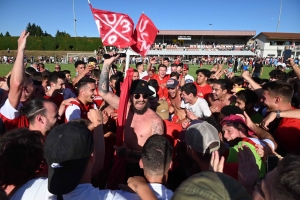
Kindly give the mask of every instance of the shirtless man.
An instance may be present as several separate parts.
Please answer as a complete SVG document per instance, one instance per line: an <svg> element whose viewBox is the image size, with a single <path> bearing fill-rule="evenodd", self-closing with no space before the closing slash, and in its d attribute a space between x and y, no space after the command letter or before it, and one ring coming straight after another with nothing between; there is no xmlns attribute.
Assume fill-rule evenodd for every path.
<svg viewBox="0 0 300 200"><path fill-rule="evenodd" d="M174 113L174 115L172 119L173 122L178 123L182 123L184 119L185 121L186 115L185 110L181 108L181 101L179 85L179 81L175 79L169 79L166 86L168 90L168 93L171 104L171 106L169 106L169 111L171 114Z"/></svg>
<svg viewBox="0 0 300 200"><path fill-rule="evenodd" d="M130 101L128 105L126 121L124 129L124 146L115 148L119 156L126 156L126 163L135 164L139 170L138 163L141 155L141 151L144 144L149 137L154 134L158 134L162 135L164 132L163 120L153 111L149 108L148 97L154 93L148 88L148 83L143 80L134 80L130 89ZM112 57L109 59L105 59L100 77L98 90L102 98L114 108L117 109L119 108L119 102L122 101L119 97L115 95L111 92L109 92L109 80L108 76L110 67L113 62L117 57Z"/></svg>
<svg viewBox="0 0 300 200"><path fill-rule="evenodd" d="M209 102L211 112L214 114L218 121L218 114L223 107L227 105L234 105L235 103L235 97L231 94L227 93L231 91L231 88L229 88L229 83L228 81L223 79L220 79L215 81L212 88L212 92L208 97L208 104Z"/></svg>

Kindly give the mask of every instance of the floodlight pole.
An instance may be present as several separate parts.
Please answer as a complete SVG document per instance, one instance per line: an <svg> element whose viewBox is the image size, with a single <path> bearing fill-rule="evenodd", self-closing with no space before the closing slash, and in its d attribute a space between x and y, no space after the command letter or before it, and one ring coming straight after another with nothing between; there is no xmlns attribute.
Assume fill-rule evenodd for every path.
<svg viewBox="0 0 300 200"><path fill-rule="evenodd" d="M76 28L76 20L75 13L74 0L72 0L73 4L73 9L74 23L74 33L75 37L77 37Z"/></svg>
<svg viewBox="0 0 300 200"><path fill-rule="evenodd" d="M211 31L211 28L212 24L209 24L210 28Z"/></svg>
<svg viewBox="0 0 300 200"><path fill-rule="evenodd" d="M284 0L281 0L280 11L278 21L277 28L276 32L278 32L280 24L281 13L282 7L282 1Z"/></svg>

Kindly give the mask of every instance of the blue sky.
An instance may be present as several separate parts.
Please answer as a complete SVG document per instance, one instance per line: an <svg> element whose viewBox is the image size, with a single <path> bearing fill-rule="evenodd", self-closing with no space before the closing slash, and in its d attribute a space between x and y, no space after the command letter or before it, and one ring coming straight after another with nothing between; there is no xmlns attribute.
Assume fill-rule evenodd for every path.
<svg viewBox="0 0 300 200"><path fill-rule="evenodd" d="M159 30L255 30L257 34L261 32L276 32L280 5L280 0L104 0L90 0L94 8L124 13L128 14L136 24L142 11L152 20ZM7 31L13 36L18 36L26 27L29 22L38 25L45 31L54 36L57 30L66 32L74 37L74 28L72 0L0 0L0 30L3 34ZM75 7L77 36L98 37L99 35L87 1L88 0L74 0ZM299 9L300 5L300 0L283 0L281 19L279 32L295 32L300 33L300 13ZM212 24L210 28L209 24Z"/></svg>

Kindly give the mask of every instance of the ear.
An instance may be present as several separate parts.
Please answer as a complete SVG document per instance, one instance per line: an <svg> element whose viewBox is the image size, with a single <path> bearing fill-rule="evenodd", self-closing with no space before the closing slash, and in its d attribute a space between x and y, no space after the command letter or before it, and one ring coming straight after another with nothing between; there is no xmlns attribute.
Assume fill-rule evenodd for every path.
<svg viewBox="0 0 300 200"><path fill-rule="evenodd" d="M275 97L275 103L277 104L281 102L281 98L279 97Z"/></svg>
<svg viewBox="0 0 300 200"><path fill-rule="evenodd" d="M37 115L36 118L35 118L37 122L44 124L44 120L42 115Z"/></svg>
<svg viewBox="0 0 300 200"><path fill-rule="evenodd" d="M139 161L139 165L142 170L143 168L143 163L141 158Z"/></svg>

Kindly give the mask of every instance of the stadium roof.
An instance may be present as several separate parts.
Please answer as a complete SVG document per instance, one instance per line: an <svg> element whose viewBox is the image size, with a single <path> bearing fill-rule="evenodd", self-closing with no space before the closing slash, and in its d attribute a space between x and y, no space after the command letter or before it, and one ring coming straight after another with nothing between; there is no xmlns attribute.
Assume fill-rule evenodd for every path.
<svg viewBox="0 0 300 200"><path fill-rule="evenodd" d="M184 55L199 56L203 56L207 55L212 56L219 56L217 55L224 56L256 56L256 54L250 51L185 51L163 50L149 50L148 53L148 55L153 56L162 56L166 55L170 56L174 55ZM131 55L140 55L129 49L125 52Z"/></svg>
<svg viewBox="0 0 300 200"><path fill-rule="evenodd" d="M264 35L269 39L278 39L295 40L300 40L300 33L286 33L270 32L262 32L258 34L255 38L256 38L260 35Z"/></svg>
<svg viewBox="0 0 300 200"><path fill-rule="evenodd" d="M159 30L158 36L159 35L201 35L220 36L254 36L256 35L256 31L250 30L246 31L228 30Z"/></svg>

